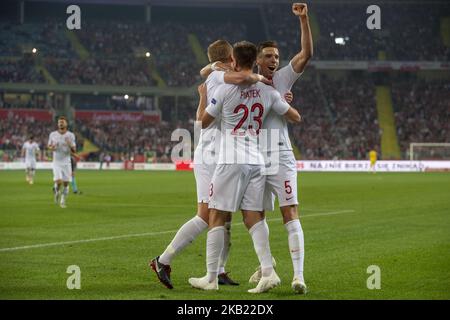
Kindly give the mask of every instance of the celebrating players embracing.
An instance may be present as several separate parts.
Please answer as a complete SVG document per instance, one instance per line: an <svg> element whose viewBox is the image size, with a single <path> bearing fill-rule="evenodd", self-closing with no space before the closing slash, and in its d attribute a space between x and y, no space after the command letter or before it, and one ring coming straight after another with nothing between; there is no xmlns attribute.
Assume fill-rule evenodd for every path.
<svg viewBox="0 0 450 320"><path fill-rule="evenodd" d="M271 109L275 112L294 122L300 122L300 116L298 112L282 99L279 93L271 87L260 83L248 86L224 84L217 88L209 105L205 110L200 110L199 115L202 120L202 127L206 128L217 118L221 118L221 139L217 165L211 182L209 202L209 231L207 235L207 275L201 278L190 278L189 283L194 287L206 290L218 290L217 275L219 271L219 259L224 247L225 227L228 215L240 209L244 218L244 223L250 232L258 258L262 267L262 276L256 288L248 291L252 293L259 293L267 291L279 284L280 280L273 268L269 242L269 232L267 224L262 215L265 177L262 173L264 169L264 159L258 144L258 138L264 119ZM233 64L236 70L250 74L256 60L257 50L256 46L246 41L236 43L233 47Z"/></svg>
<svg viewBox="0 0 450 320"><path fill-rule="evenodd" d="M181 227L163 253L150 261L150 265L152 269L156 274L161 283L171 290L173 286L170 277L172 259L180 252L197 238L202 232L208 228L209 214L208 204L209 200L210 185L217 161L217 153L215 149L218 144L220 137L217 133L220 125L219 121L213 121L208 127L201 130L200 139L194 155L194 173L196 181L197 199L198 206L196 215ZM235 72L231 66L231 59L232 47L227 41L221 40L217 40L208 47L207 53L208 57L211 62L220 62L227 72L217 70L211 73L202 86L207 86L207 97L200 96L199 106L205 106L208 100L211 100L218 86L225 83L247 85L253 84L259 81L270 82L262 76L258 74L243 72ZM230 241L231 215L226 216L225 230L225 246L220 258L220 271L218 275L219 284L230 285L239 285L231 279L225 269L229 251L231 245Z"/></svg>
<svg viewBox="0 0 450 320"><path fill-rule="evenodd" d="M271 111L264 122L263 128L267 129L268 141L271 141L271 133L276 131L280 139L274 144L270 144L266 151L266 159L278 158L279 169L277 174L267 175L264 199L264 210L274 211L275 196L279 198L280 209L285 227L288 233L288 241L294 272L292 287L296 293L306 293L307 289L303 276L304 262L304 237L298 214L297 181L297 173L296 162L289 137L287 122L284 118ZM284 98L304 70L309 60L313 55L313 42L309 22L307 5L303 3L293 3L292 8L293 14L299 18L301 29L301 50L290 60L289 64L278 70L280 62L280 55L277 43L273 41L266 41L259 44L257 62L258 72L265 77L272 80L274 87ZM254 274L250 277L249 282L258 283L261 278L261 267L259 266ZM211 71L211 67L206 66L202 71L202 76L206 76Z"/></svg>

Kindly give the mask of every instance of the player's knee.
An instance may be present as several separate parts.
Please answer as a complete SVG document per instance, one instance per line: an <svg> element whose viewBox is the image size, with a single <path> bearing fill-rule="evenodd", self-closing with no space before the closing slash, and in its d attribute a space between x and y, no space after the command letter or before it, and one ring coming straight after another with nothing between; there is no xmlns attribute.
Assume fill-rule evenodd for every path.
<svg viewBox="0 0 450 320"><path fill-rule="evenodd" d="M224 226L225 222L225 214L224 214L217 210L212 209L209 213L209 227L210 229L218 226Z"/></svg>
<svg viewBox="0 0 450 320"><path fill-rule="evenodd" d="M206 203L199 203L198 206L197 215L203 220L207 223L209 224L209 213L208 204Z"/></svg>
<svg viewBox="0 0 450 320"><path fill-rule="evenodd" d="M283 223L285 224L293 220L298 219L299 219L297 207L296 205L292 205L288 206L280 207L283 218Z"/></svg>
<svg viewBox="0 0 450 320"><path fill-rule="evenodd" d="M253 212L243 211L243 222L247 229L251 229L251 227L257 223L265 219L264 218L262 215L255 212Z"/></svg>

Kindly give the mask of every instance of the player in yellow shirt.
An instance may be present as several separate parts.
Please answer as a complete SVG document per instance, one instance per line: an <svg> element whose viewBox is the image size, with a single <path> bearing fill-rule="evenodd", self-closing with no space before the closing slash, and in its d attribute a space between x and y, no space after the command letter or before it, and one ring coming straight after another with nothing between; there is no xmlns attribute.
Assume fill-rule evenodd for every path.
<svg viewBox="0 0 450 320"><path fill-rule="evenodd" d="M370 171L371 169L372 173L376 173L375 168L376 170L376 166L375 166L377 159L377 153L374 149L369 152L370 164Z"/></svg>

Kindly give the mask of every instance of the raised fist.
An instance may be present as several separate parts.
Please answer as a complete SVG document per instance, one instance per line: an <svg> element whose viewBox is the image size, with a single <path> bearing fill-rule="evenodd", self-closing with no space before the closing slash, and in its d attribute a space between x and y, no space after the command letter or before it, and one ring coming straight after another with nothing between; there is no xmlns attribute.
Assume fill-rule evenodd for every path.
<svg viewBox="0 0 450 320"><path fill-rule="evenodd" d="M292 11L294 14L294 15L302 17L306 17L308 12L307 5L306 3L294 3L292 6Z"/></svg>

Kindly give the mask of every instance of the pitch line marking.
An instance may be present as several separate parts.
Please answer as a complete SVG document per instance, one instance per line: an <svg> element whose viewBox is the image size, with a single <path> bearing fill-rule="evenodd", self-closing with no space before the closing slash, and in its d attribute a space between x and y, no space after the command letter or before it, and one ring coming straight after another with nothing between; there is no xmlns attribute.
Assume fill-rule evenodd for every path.
<svg viewBox="0 0 450 320"><path fill-rule="evenodd" d="M108 204L102 204L103 206L120 207L136 207L163 208L194 208L195 211L196 209L197 203L192 204L178 205L153 204L132 204L114 203L110 203ZM304 208L300 206L299 207L300 212L305 211L312 212L316 212L326 210L335 210L332 208L318 208L314 209L310 208ZM48 201L42 201L39 200L35 201L29 201L35 204L48 204ZM276 211L278 210L273 210Z"/></svg>
<svg viewBox="0 0 450 320"><path fill-rule="evenodd" d="M75 244L86 243L101 241L113 240L126 238L141 237L152 236L170 233L174 233L178 231L178 230L171 230L165 231L144 233L134 234L129 234L116 236L104 237L89 239L78 240L58 242L47 243L32 245L15 247L7 248L0 248L0 252L7 252L23 250L38 248L59 246ZM341 210L339 211L335 211L318 213L316 214L302 215L301 219L310 217L325 216L335 215L339 214L348 213L352 213L356 210ZM271 219L267 219L267 221L277 221L283 218L273 218ZM233 223L234 226L243 225L243 221L238 223Z"/></svg>

